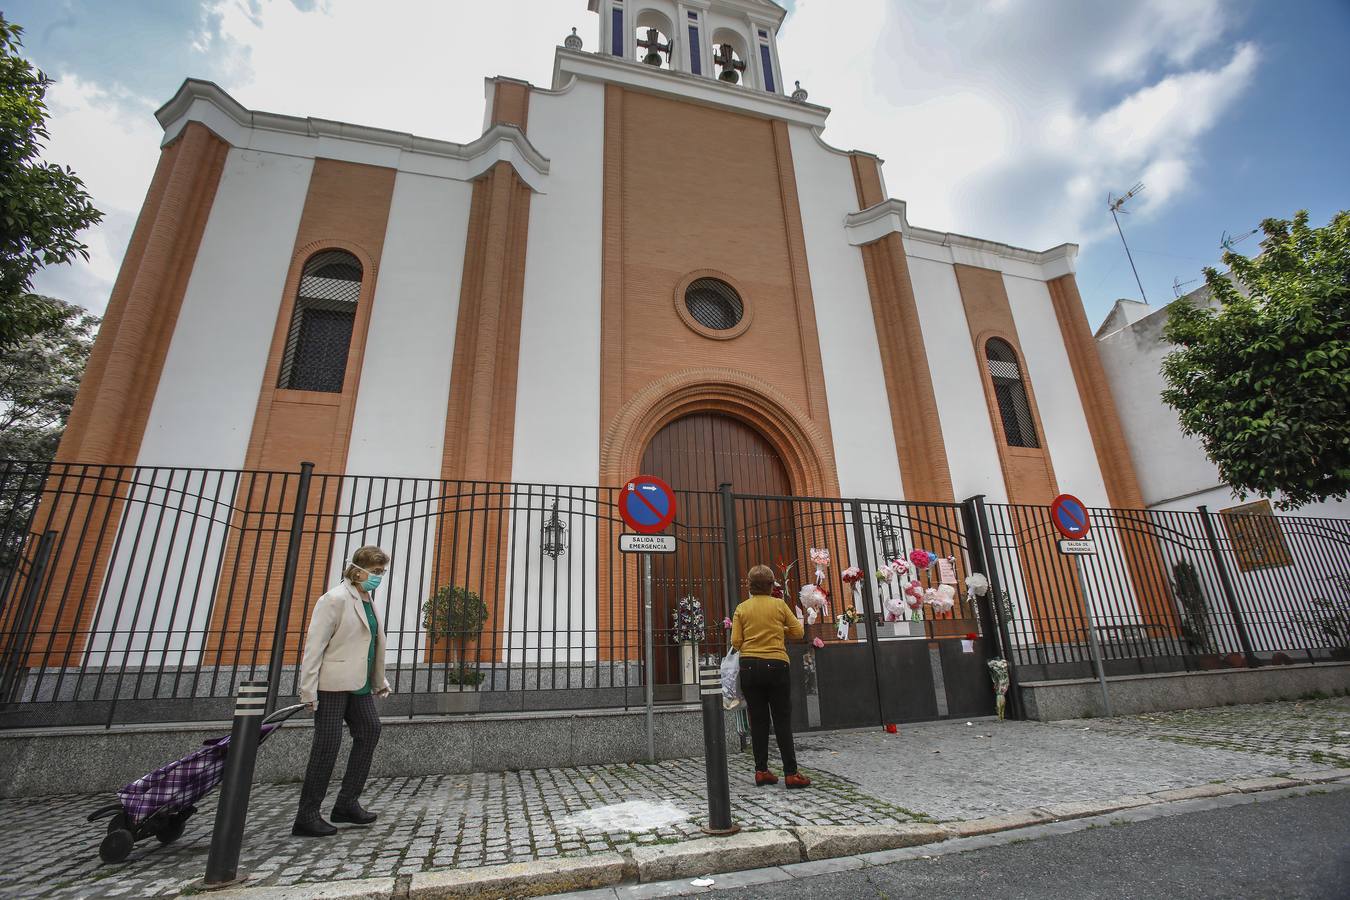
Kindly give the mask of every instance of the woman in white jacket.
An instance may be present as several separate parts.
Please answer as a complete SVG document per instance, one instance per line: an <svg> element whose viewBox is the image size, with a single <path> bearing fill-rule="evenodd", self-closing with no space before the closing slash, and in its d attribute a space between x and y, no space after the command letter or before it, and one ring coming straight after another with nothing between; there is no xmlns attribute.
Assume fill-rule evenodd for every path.
<svg viewBox="0 0 1350 900"><path fill-rule="evenodd" d="M343 581L320 598L313 611L300 670L299 697L315 713L313 742L292 834L318 838L335 834L337 829L322 817L321 809L342 739L342 725L345 721L351 733L353 744L339 794L331 811L331 821L368 826L378 817L362 808L357 800L365 785L381 727L373 696L382 698L390 694L384 664L386 638L376 616L370 593L379 586L389 562L389 556L377 546L365 546L356 551L344 572Z"/></svg>

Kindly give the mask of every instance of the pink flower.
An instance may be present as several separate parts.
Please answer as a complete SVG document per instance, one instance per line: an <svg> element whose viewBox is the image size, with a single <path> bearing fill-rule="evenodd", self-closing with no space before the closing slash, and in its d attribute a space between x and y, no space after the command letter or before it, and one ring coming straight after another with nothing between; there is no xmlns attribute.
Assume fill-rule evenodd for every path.
<svg viewBox="0 0 1350 900"><path fill-rule="evenodd" d="M915 549L909 555L909 559L917 568L922 569L926 568L929 564L929 554L925 551Z"/></svg>
<svg viewBox="0 0 1350 900"><path fill-rule="evenodd" d="M815 637L812 642L813 647L819 649L824 647L824 641L819 637Z"/></svg>
<svg viewBox="0 0 1350 900"><path fill-rule="evenodd" d="M725 617L723 621L723 629L730 629L732 626L732 621L730 617Z"/></svg>

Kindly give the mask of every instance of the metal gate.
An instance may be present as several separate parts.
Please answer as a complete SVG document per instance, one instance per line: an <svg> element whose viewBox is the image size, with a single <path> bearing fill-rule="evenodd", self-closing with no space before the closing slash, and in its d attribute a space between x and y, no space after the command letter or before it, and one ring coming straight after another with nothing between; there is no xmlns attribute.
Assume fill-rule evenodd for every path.
<svg viewBox="0 0 1350 900"><path fill-rule="evenodd" d="M805 641L788 646L794 684L794 729L808 731L993 714L994 698L986 661L1002 647L987 598L974 602L966 598L965 577L974 572L987 573L973 505L736 494L723 487L728 499L728 563L742 580L751 565L763 563L773 568L790 604L796 606L801 586L819 582L828 595L827 606L813 623L807 623ZM922 591L937 590L944 581L954 589L954 606L944 612L927 603L912 611L902 588L913 579ZM930 551L940 562L903 576L891 570L888 580L877 576L892 560L908 560L914 550ZM860 619L843 637L837 623L845 612L856 612ZM812 561L813 550L827 551L830 564L818 568ZM849 585L842 574L852 566L862 571L861 579ZM745 596L744 581L736 585L737 597Z"/></svg>

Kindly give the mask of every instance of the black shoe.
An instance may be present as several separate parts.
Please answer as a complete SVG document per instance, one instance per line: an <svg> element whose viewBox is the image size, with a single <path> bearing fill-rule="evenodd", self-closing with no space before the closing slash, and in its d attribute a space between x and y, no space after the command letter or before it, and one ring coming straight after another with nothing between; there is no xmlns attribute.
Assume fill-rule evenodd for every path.
<svg viewBox="0 0 1350 900"><path fill-rule="evenodd" d="M331 812L331 820L335 822L364 826L374 823L378 818L377 814L364 810L358 803L354 802L344 807L335 806Z"/></svg>
<svg viewBox="0 0 1350 900"><path fill-rule="evenodd" d="M313 837L325 837L335 835L338 830L328 822L320 818L312 822L304 823L298 821L294 823L292 830L292 836Z"/></svg>

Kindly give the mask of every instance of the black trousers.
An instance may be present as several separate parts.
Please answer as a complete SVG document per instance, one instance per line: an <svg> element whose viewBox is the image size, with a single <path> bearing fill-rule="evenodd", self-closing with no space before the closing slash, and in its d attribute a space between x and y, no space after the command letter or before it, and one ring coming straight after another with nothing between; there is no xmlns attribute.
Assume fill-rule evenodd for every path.
<svg viewBox="0 0 1350 900"><path fill-rule="evenodd" d="M771 720L782 760L785 775L792 775L798 772L791 722L791 685L789 664L780 660L743 656L740 661L740 685L746 700L751 730L752 746L756 769L762 771L768 769L768 734Z"/></svg>
<svg viewBox="0 0 1350 900"><path fill-rule="evenodd" d="M296 821L311 824L322 817L321 809L342 740L342 727L344 720L352 736L352 747L335 806L341 808L356 801L365 785L381 729L373 694L357 695L347 692L331 692L319 691L315 715L313 740Z"/></svg>

